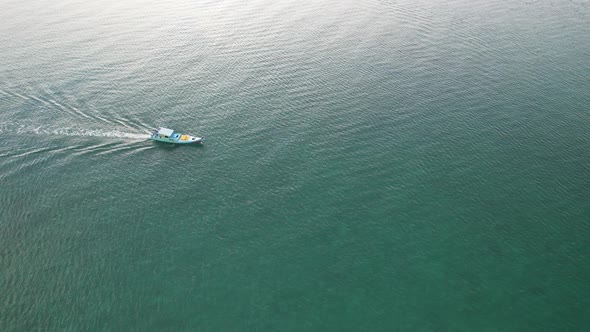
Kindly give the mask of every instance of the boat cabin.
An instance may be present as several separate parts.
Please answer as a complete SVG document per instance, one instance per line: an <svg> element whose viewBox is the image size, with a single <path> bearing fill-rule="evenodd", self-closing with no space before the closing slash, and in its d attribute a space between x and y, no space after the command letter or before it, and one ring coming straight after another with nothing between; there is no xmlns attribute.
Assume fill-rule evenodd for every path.
<svg viewBox="0 0 590 332"><path fill-rule="evenodd" d="M173 136L174 132L172 129L164 128L159 128L152 134L157 135L161 138L170 138Z"/></svg>

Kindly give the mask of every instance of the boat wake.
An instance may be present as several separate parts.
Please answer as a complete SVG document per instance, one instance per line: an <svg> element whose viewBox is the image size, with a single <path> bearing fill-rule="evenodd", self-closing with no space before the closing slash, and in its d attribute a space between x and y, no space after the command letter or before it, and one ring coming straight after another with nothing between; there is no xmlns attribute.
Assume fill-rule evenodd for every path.
<svg viewBox="0 0 590 332"><path fill-rule="evenodd" d="M148 127L140 121L122 118L114 114L103 113L102 115L90 113L82 107L76 106L77 102L66 96L57 95L48 89L43 88L44 91L39 92L35 95L31 94L22 94L18 92L0 90L0 94L14 100L20 100L34 109L58 113L67 118L77 118L90 122L106 124L112 126L121 126L131 130L139 130Z"/></svg>
<svg viewBox="0 0 590 332"><path fill-rule="evenodd" d="M150 127L140 121L123 118L114 114L95 114L85 111L83 107L76 107L77 103L66 96L58 95L47 89L43 89L35 95L11 91L0 90L0 96L6 97L15 102L25 103L25 107L17 107L16 110L32 109L61 115L60 119L65 120L77 118L87 125L76 128L73 124L80 121L68 121L69 125L62 127L52 124L39 125L35 120L28 122L22 122L18 125L9 120L0 122L0 134L15 135L34 135L57 136L86 137L99 137L129 140L143 140L149 138ZM25 117L17 111L18 114L6 115L5 119L17 117L26 121L27 116L35 113L28 112ZM115 128L107 130L99 128Z"/></svg>
<svg viewBox="0 0 590 332"><path fill-rule="evenodd" d="M16 127L12 127L0 126L0 133L28 135L34 134L35 135L63 136L80 137L93 137L116 138L130 140L145 140L149 138L150 134L146 132L142 133L136 132L130 132L114 130L102 130L98 129L94 130L90 129L82 129L66 128L52 129L41 127L20 126Z"/></svg>

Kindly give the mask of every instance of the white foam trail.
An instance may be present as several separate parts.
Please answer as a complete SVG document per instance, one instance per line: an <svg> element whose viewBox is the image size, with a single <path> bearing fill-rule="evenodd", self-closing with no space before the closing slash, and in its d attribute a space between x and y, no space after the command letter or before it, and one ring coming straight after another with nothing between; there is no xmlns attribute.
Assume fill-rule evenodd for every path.
<svg viewBox="0 0 590 332"><path fill-rule="evenodd" d="M18 93L15 93L13 94L21 98L26 100L30 100L31 99L23 95Z"/></svg>
<svg viewBox="0 0 590 332"><path fill-rule="evenodd" d="M104 131L106 130L95 130L66 128L54 129L49 129L41 127L20 126L15 128L0 127L0 132L22 134L31 135L29 134L63 136L84 137L96 137L119 138L141 140L149 139L150 134L146 133L138 133L124 132L116 130Z"/></svg>
<svg viewBox="0 0 590 332"><path fill-rule="evenodd" d="M147 139L151 136L145 132L144 134L136 133L122 132L114 130L112 131L90 130L78 130L61 129L52 131L49 133L53 135L74 136L100 137L119 138L135 139L139 140Z"/></svg>
<svg viewBox="0 0 590 332"><path fill-rule="evenodd" d="M31 96L29 97L45 105L51 105L49 104L51 103L47 102L46 101L34 96Z"/></svg>
<svg viewBox="0 0 590 332"><path fill-rule="evenodd" d="M70 106L70 107L75 113L88 119L92 119L93 118L89 116L82 112L78 109L76 107Z"/></svg>

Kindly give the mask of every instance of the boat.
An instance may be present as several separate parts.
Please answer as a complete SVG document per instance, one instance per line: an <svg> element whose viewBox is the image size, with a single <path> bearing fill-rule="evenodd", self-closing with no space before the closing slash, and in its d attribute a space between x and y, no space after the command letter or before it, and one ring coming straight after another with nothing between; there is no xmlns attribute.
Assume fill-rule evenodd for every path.
<svg viewBox="0 0 590 332"><path fill-rule="evenodd" d="M203 137L192 136L187 134L178 133L171 129L165 128L158 128L153 131L149 139L162 142L178 144L202 144Z"/></svg>

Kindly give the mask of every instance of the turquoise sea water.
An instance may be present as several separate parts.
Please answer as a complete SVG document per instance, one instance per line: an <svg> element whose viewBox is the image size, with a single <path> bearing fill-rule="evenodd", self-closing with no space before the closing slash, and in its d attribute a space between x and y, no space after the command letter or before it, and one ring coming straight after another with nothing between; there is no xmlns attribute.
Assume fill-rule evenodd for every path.
<svg viewBox="0 0 590 332"><path fill-rule="evenodd" d="M581 0L561 1L292 0L148 1L4 0L0 4L0 331L582 331L590 329L590 2ZM146 133L159 125L206 137L204 146L173 146L146 141Z"/></svg>

